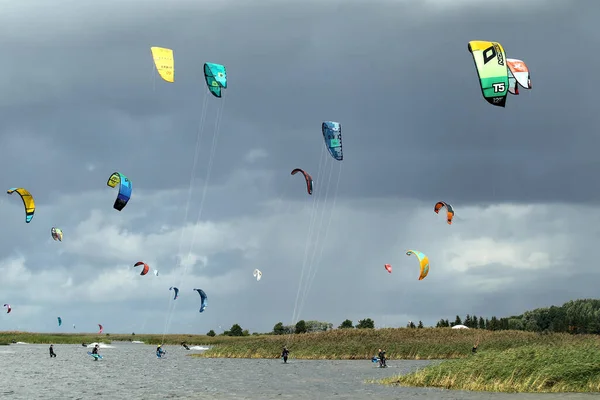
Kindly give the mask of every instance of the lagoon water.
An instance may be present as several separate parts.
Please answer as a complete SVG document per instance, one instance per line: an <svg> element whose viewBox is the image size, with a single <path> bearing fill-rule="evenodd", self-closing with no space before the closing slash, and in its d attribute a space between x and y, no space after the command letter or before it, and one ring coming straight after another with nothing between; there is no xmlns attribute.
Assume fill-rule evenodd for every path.
<svg viewBox="0 0 600 400"><path fill-rule="evenodd" d="M597 398L597 395L575 394L502 394L452 391L433 389L392 387L363 383L367 379L378 378L403 373L427 365L427 361L389 360L387 369L377 369L371 361L310 361L290 359L286 365L279 359L206 359L185 356L198 351L187 351L179 346L164 346L168 353L164 359L157 359L153 345L113 342L109 348L100 348L104 359L96 362L86 353L90 349L77 345L55 345L56 358L49 358L48 345L16 344L0 347L0 399L91 399L126 400L181 399L312 399L371 399L375 397L382 399L431 400L576 400Z"/></svg>

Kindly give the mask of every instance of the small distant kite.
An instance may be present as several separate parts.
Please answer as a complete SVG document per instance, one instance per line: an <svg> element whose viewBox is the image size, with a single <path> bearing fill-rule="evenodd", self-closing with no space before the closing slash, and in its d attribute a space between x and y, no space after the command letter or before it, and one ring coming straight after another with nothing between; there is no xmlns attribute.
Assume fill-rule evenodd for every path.
<svg viewBox="0 0 600 400"><path fill-rule="evenodd" d="M330 154L333 158L339 161L343 161L342 141L341 124L338 122L328 121L322 122L322 132L325 143Z"/></svg>
<svg viewBox="0 0 600 400"><path fill-rule="evenodd" d="M176 300L178 297L179 289L176 287L170 287L169 290L173 290L174 292L174 296L173 300Z"/></svg>
<svg viewBox="0 0 600 400"><path fill-rule="evenodd" d="M449 204L446 203L442 201L440 201L435 204L434 209L434 211L437 215L441 209L441 208L446 207L447 213L447 222L450 226L452 224L452 220L454 216L454 214L453 207Z"/></svg>
<svg viewBox="0 0 600 400"><path fill-rule="evenodd" d="M4 304L4 307L8 308L7 309L7 314L11 312L12 309L10 305L8 304Z"/></svg>
<svg viewBox="0 0 600 400"><path fill-rule="evenodd" d="M201 298L201 306L199 310L200 313L202 313L205 309L207 305L207 296L205 292L201 289L195 289L197 288L193 289L193 290L198 292Z"/></svg>
<svg viewBox="0 0 600 400"><path fill-rule="evenodd" d="M204 63L204 70L205 80L209 90L215 97L220 98L222 97L222 89L227 89L227 75L225 66L220 64L210 63Z"/></svg>
<svg viewBox="0 0 600 400"><path fill-rule="evenodd" d="M61 317L57 317L58 323L59 328L62 324L62 321Z"/></svg>
<svg viewBox="0 0 600 400"><path fill-rule="evenodd" d="M100 324L98 324L99 328L99 330L98 334L102 334L103 332L103 326Z"/></svg>
<svg viewBox="0 0 600 400"><path fill-rule="evenodd" d="M15 192L19 194L23 202L25 208L26 218L26 223L30 223L34 215L35 209L35 204L34 199L30 192L25 189L21 188L12 188L7 190L7 194L11 194Z"/></svg>
<svg viewBox="0 0 600 400"><path fill-rule="evenodd" d="M421 252L420 251L412 250L408 250L406 253L407 256L413 255L417 256L418 259L420 264L420 275L418 280L422 280L423 279L428 275L429 269L429 261L427 256Z"/></svg>
<svg viewBox="0 0 600 400"><path fill-rule="evenodd" d="M388 273L392 273L392 266L389 264L385 264L384 267L387 271Z"/></svg>
<svg viewBox="0 0 600 400"><path fill-rule="evenodd" d="M142 276L147 274L149 270L149 266L145 263L141 261L139 261L134 264L134 267L141 266L143 265L143 268L141 273L139 274L142 275Z"/></svg>
<svg viewBox="0 0 600 400"><path fill-rule="evenodd" d="M307 188L308 195L312 195L313 189L313 180L311 176L303 170L298 168L297 168L293 170L292 169L291 175L294 175L299 172L302 173L305 179Z"/></svg>
<svg viewBox="0 0 600 400"><path fill-rule="evenodd" d="M165 81L170 83L174 83L174 59L173 50L168 48L156 47L151 47L151 51L156 68L161 78Z"/></svg>
<svg viewBox="0 0 600 400"><path fill-rule="evenodd" d="M114 209L121 211L127 204L130 199L132 191L132 184L130 180L124 175L119 172L114 172L109 178L107 182L107 186L114 188L119 184L119 191L117 197L113 206Z"/></svg>
<svg viewBox="0 0 600 400"><path fill-rule="evenodd" d="M253 276L255 277L257 281L260 281L262 276L262 272L260 270L256 269L253 272Z"/></svg>
<svg viewBox="0 0 600 400"><path fill-rule="evenodd" d="M58 228L55 227L51 228L51 234L52 238L56 241L62 241L63 237L63 233L61 229L59 228Z"/></svg>

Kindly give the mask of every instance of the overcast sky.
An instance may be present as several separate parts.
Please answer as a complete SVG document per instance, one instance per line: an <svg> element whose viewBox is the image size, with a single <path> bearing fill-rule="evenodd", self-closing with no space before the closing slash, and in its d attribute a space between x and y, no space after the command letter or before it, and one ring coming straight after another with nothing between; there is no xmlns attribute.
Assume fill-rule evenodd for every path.
<svg viewBox="0 0 600 400"><path fill-rule="evenodd" d="M600 116L595 86L600 68L598 17L599 1L442 1L251 1L174 1L166 8L163 1L0 1L0 46L4 54L0 76L0 188L24 187L34 195L37 208L32 222L26 225L23 205L16 194L0 196L0 304L10 303L14 311L0 314L0 330L93 332L101 322L107 332L204 333L237 323L251 331L270 331L275 323L317 319L338 325L345 319L373 318L378 326L404 326L410 320L431 324L456 315L509 316L530 309L598 295L599 181ZM467 43L471 40L499 40L510 57L524 59L531 71L533 89L508 98L506 108L493 107L483 99ZM207 94L202 71L204 61L226 65L229 84L221 100ZM338 163L326 152L320 128L324 119L342 123L344 160ZM150 46L172 47L175 55L175 83L162 82L153 65ZM112 208L117 192L105 185L114 170L124 173L133 183L132 199L121 213ZM417 259L404 255L409 248L429 255L430 275L420 282ZM453 204L457 215L451 227L432 208L439 199ZM314 195L308 196L302 177L289 175L293 168L303 168L314 177ZM209 297L207 311L199 313L200 298L193 288L203 288ZM145 261L160 274L140 276L136 261ZM54 242L49 234L53 225L64 230L64 242ZM259 283L251 275L256 267L264 273ZM170 286L180 288L179 298L173 302ZM393 264L392 275L385 272L384 263ZM201 140L195 168L196 141Z"/></svg>

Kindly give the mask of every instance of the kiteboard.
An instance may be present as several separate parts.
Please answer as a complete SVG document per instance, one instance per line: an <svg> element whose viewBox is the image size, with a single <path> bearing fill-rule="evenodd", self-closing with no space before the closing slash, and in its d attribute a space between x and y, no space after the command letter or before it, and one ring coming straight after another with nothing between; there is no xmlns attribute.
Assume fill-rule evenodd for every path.
<svg viewBox="0 0 600 400"><path fill-rule="evenodd" d="M93 354L93 353L88 351L87 354L91 356L96 359L103 359L103 357L101 355L97 354Z"/></svg>

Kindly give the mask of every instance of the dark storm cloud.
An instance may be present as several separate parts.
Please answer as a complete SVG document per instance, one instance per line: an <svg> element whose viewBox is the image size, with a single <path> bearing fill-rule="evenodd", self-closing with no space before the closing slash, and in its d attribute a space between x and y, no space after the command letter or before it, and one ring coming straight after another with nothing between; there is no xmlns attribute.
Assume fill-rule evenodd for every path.
<svg viewBox="0 0 600 400"><path fill-rule="evenodd" d="M229 81L211 181L220 183L237 167L250 148L264 147L271 156L260 164L281 172L276 188L289 178L289 169L299 166L315 172L323 143L319 124L329 119L343 122L345 165L340 190L345 196L405 196L432 199L440 196L462 202L549 200L584 201L595 199L594 185L588 185L597 162L593 91L590 82L599 62L592 53L579 63L583 49L595 41L579 23L589 15L600 12L600 5L589 1L571 9L557 2L546 2L544 7L519 7L509 2L498 7L470 6L436 10L436 2L420 6L403 2L329 2L289 4L268 3L215 8L189 2L169 9L154 2L143 8L129 4L116 13L81 5L61 15L61 8L32 11L37 23L30 32L10 31L1 42L12 57L5 61L7 90L0 126L3 147L11 150L0 162L8 180L33 185L42 200L47 192L80 190L101 186L113 170L126 170L138 188L152 189L187 185L205 91L201 71L203 61L221 62L228 67ZM505 110L489 106L481 96L467 42L474 39L499 40L511 57L523 58L532 69L533 91L510 97ZM176 59L176 84L163 83L152 68L150 45L173 47ZM197 179L203 180L219 100L210 97ZM27 168L16 168L19 152L28 154ZM67 175L72 184L60 184L50 177ZM92 174L84 170L87 162L99 166ZM34 182L43 175L45 183Z"/></svg>

